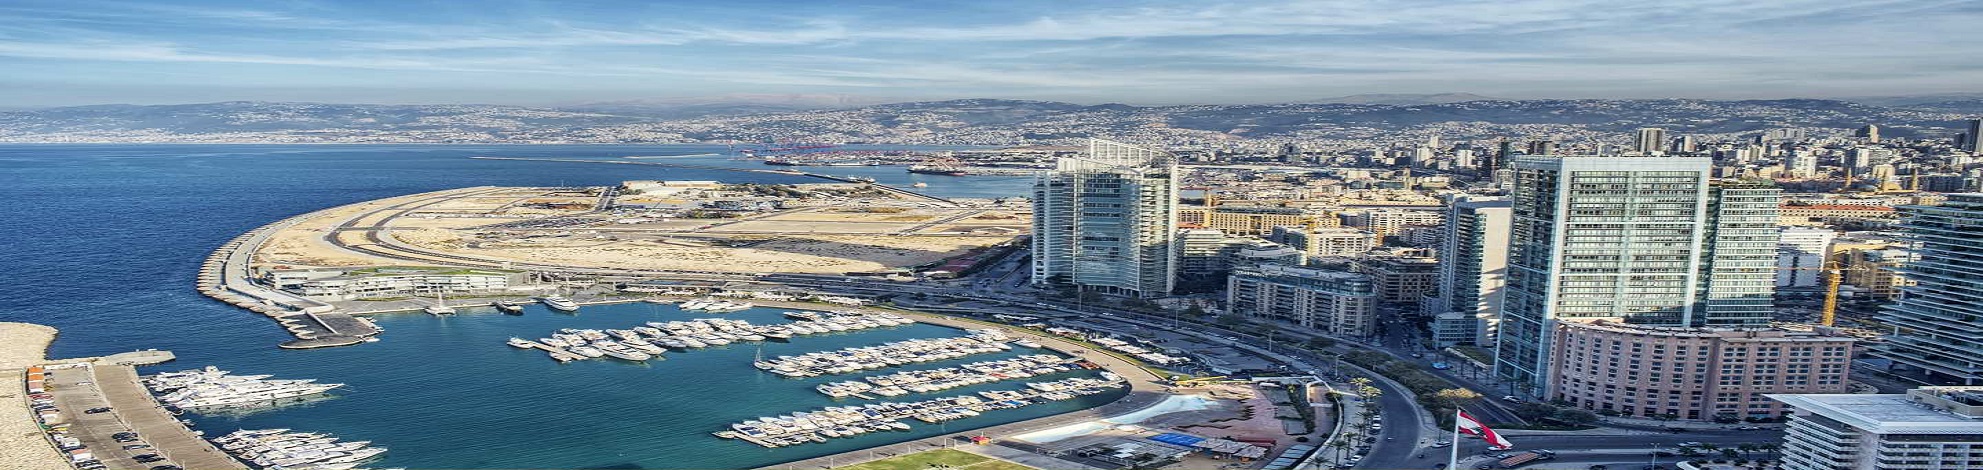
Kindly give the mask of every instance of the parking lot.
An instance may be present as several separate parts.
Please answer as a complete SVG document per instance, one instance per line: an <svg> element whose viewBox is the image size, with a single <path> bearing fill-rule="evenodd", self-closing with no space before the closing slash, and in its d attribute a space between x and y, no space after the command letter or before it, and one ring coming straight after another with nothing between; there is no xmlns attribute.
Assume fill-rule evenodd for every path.
<svg viewBox="0 0 1983 470"><path fill-rule="evenodd" d="M173 417L157 407L140 384L134 369L128 366L84 366L49 370L47 376L48 402L61 412L63 420L61 431L53 435L66 453L86 452L90 458L78 463L78 468L95 469L171 470L181 467L207 469L240 469L244 466L216 450L184 427Z"/></svg>

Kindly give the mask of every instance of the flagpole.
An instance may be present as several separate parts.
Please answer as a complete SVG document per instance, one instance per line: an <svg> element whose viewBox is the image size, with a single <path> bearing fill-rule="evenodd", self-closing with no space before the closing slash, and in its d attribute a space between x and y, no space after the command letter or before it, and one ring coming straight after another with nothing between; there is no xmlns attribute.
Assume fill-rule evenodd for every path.
<svg viewBox="0 0 1983 470"><path fill-rule="evenodd" d="M1458 449L1460 441L1460 428L1459 424L1460 418L1460 410L1456 407L1454 419L1452 439L1450 441L1450 452L1449 463L1447 467L1448 470L1458 470Z"/></svg>

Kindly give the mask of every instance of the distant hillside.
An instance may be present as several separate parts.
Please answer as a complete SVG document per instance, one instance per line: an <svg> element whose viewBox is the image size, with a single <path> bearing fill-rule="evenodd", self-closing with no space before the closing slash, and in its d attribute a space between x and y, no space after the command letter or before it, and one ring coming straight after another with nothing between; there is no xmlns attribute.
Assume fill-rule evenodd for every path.
<svg viewBox="0 0 1983 470"><path fill-rule="evenodd" d="M1467 93L1440 93L1436 94L1361 94L1314 100L1314 103L1366 104L1377 105L1416 105L1439 104L1473 101L1498 101L1502 99Z"/></svg>
<svg viewBox="0 0 1983 470"><path fill-rule="evenodd" d="M1153 106L994 99L970 99L847 106L807 94L738 101L633 101L583 104L551 108L489 105L385 105L243 102L167 105L106 105L0 111L0 142L724 142L804 141L921 144L1004 144L1063 141L1092 136L1169 141L1209 141L1264 138L1354 142L1436 135L1450 139L1488 139L1509 136L1607 137L1650 126L1685 134L1738 135L1776 128L1851 129L1870 123L1882 125L1887 136L1947 136L1961 120L1978 114L1971 101L1947 100L1884 106L1849 101L1804 99L1731 101L1679 99L1645 100L1497 100L1466 94L1362 95L1351 103ZM1444 101L1419 104L1378 104L1397 100Z"/></svg>

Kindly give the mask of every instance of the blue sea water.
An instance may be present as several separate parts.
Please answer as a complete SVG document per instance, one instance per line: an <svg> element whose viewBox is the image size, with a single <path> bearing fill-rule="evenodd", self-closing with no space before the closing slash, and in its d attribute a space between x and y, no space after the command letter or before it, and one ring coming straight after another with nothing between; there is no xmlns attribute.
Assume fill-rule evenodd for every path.
<svg viewBox="0 0 1983 470"><path fill-rule="evenodd" d="M697 317L660 304L590 306L573 316L532 308L523 316L469 313L446 319L411 314L379 316L384 341L345 348L293 351L273 347L288 335L266 318L207 299L192 289L196 268L215 246L242 232L286 216L337 205L411 193L477 185L603 185L631 179L679 179L795 183L806 179L783 175L622 165L473 160L468 155L608 159L629 155L681 155L727 151L721 146L218 145L0 145L0 200L7 204L0 226L0 269L12 289L0 298L0 320L48 324L63 330L49 352L52 357L90 356L144 348L172 349L181 360L146 372L214 365L234 371L350 384L331 399L247 415L194 417L200 428L217 434L239 428L286 427L372 441L392 449L378 465L429 468L732 468L764 465L952 431L1060 413L1109 401L1110 395L989 413L942 427L917 424L913 432L885 433L798 447L766 449L709 435L731 421L834 405L835 401L810 389L825 378L794 380L761 373L748 365L758 349L748 345L681 353L647 364L597 360L563 365L501 344L508 336L541 337L559 328L627 327L647 321ZM870 176L890 184L929 183L927 193L950 197L1022 196L1026 178L913 176L896 167L826 169L832 174ZM913 337L956 336L956 329L917 325L764 344L766 356L886 342ZM689 157L667 161L745 168L764 166L722 157ZM757 310L726 315L762 323L783 321L774 310ZM1008 383L950 390L927 398L1019 386ZM1003 356L981 355L955 363Z"/></svg>

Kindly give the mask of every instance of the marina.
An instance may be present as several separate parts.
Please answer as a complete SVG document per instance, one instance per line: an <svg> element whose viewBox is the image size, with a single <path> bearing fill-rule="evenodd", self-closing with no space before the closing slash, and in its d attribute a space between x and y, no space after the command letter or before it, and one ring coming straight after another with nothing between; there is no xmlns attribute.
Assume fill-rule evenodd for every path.
<svg viewBox="0 0 1983 470"><path fill-rule="evenodd" d="M808 353L796 356L779 356L773 359L753 361L753 365L762 370L787 377L810 377L822 375L842 374L865 370L915 363L953 359L970 355L1012 350L1012 346L1004 343L1008 339L1002 331L989 329L969 330L969 335L964 337L929 339L912 339L871 346L846 348L840 350Z"/></svg>
<svg viewBox="0 0 1983 470"><path fill-rule="evenodd" d="M370 446L371 441L352 441L340 442L339 438L320 433L286 432L290 429L264 429L260 430L240 430L212 439L213 443L240 460L253 463L265 470L349 470L376 459L386 452L387 448Z"/></svg>
<svg viewBox="0 0 1983 470"><path fill-rule="evenodd" d="M1091 363L1049 354L1037 354L1002 360L976 362L948 368L906 371L867 377L860 381L847 381L822 384L815 388L821 393L836 398L851 396L866 398L866 394L892 397L915 393L926 393L973 385L1066 372L1095 367Z"/></svg>
<svg viewBox="0 0 1983 470"><path fill-rule="evenodd" d="M743 440L766 448L824 442L830 438L852 437L871 432L907 431L913 428L902 420L913 419L931 424L978 416L988 411L1018 408L1038 403L1073 399L1080 396L1096 395L1125 385L1125 380L1105 372L1102 379L1072 378L1048 382L1028 383L1026 390L987 390L974 395L965 395L910 402L884 402L853 406L837 406L773 417L762 417L732 424L729 430L713 432L717 437Z"/></svg>
<svg viewBox="0 0 1983 470"><path fill-rule="evenodd" d="M804 319L808 321L779 324L756 325L744 320L716 318L647 322L643 325L620 329L589 329L565 328L534 341L516 337L509 338L505 343L515 348L543 350L554 360L561 362L609 357L633 361L642 361L661 358L667 350L681 351L720 346L741 342L786 341L799 336L907 325L915 321L896 315L855 312L800 312L786 311L785 317ZM690 308L689 301L677 309L707 311ZM738 311L749 308L736 308L728 311Z"/></svg>
<svg viewBox="0 0 1983 470"><path fill-rule="evenodd" d="M145 378L144 382L160 402L175 409L193 410L231 408L264 407L320 395L345 385L338 383L315 383L315 379L269 379L270 375L229 375L229 372L210 366L203 369L162 373Z"/></svg>

